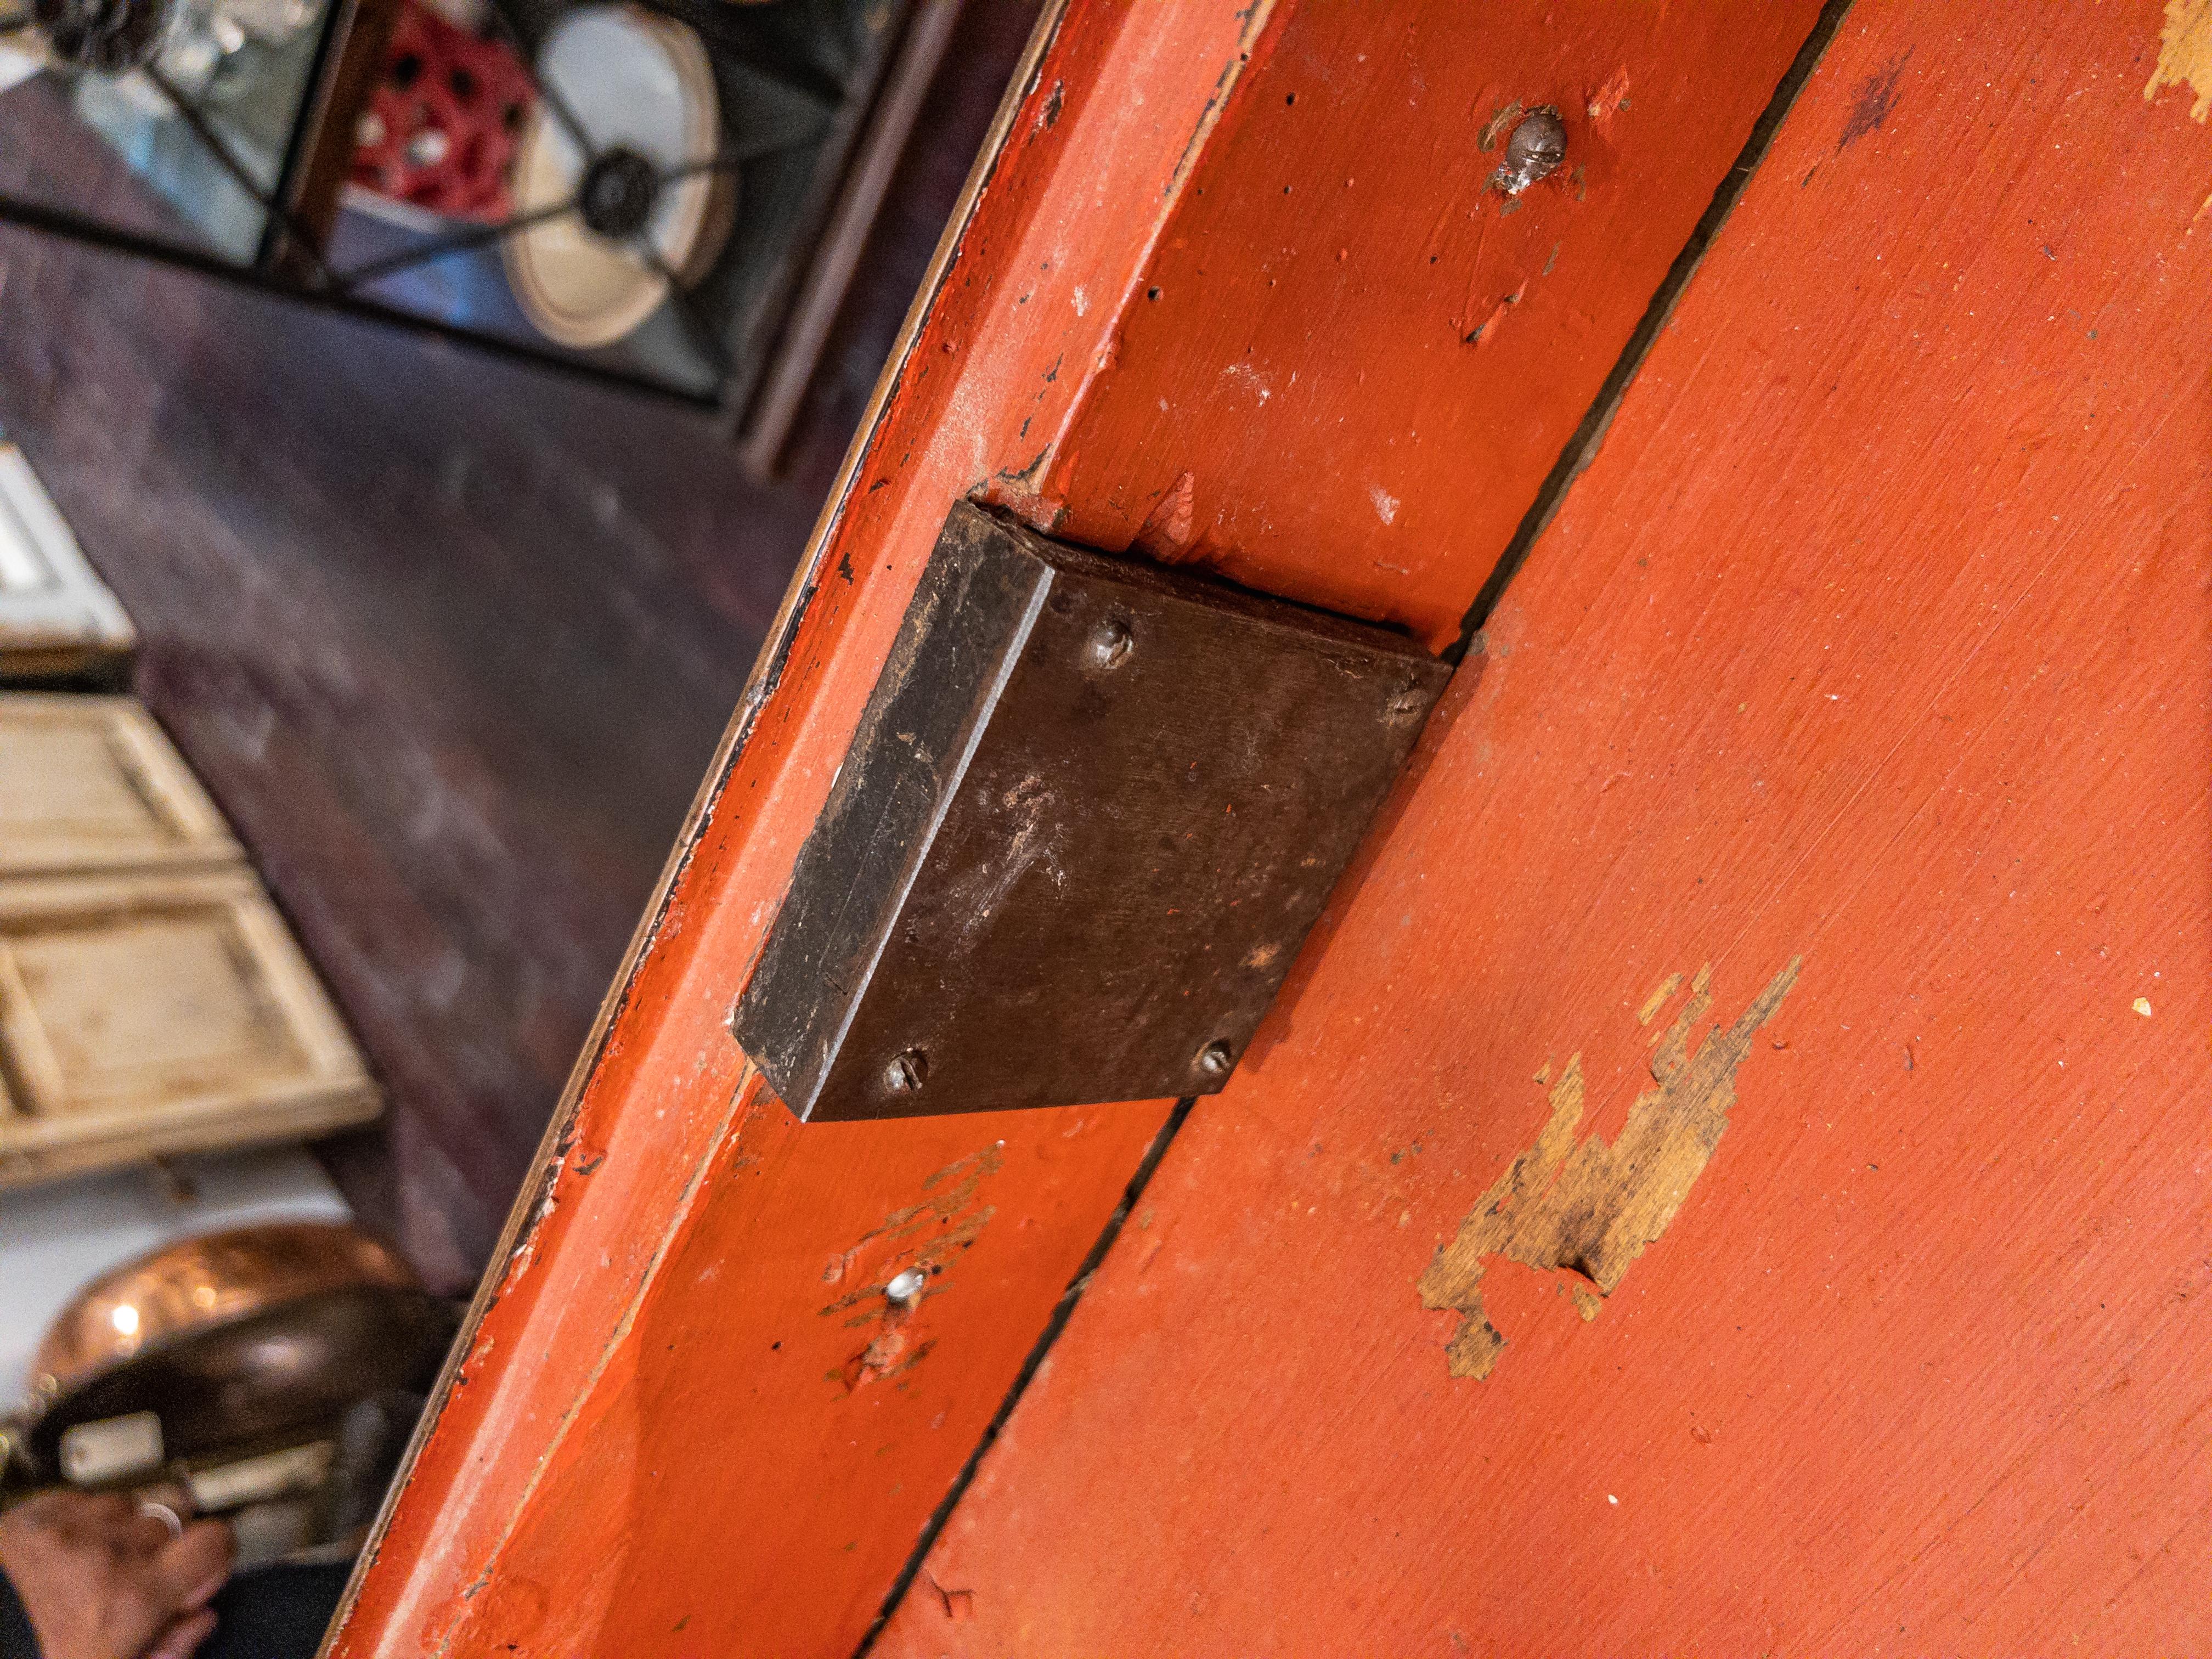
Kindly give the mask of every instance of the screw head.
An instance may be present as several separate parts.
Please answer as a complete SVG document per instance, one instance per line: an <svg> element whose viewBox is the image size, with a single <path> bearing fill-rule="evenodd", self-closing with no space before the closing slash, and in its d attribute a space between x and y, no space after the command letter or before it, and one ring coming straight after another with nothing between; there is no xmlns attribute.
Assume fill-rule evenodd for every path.
<svg viewBox="0 0 2212 1659"><path fill-rule="evenodd" d="M1227 1076L1233 1065L1233 1055L1227 1042L1217 1041L1207 1044L1199 1052L1194 1063L1197 1070L1209 1079L1217 1079Z"/></svg>
<svg viewBox="0 0 2212 1659"><path fill-rule="evenodd" d="M1418 687L1409 684L1395 690L1385 707L1385 717L1391 724L1399 724L1417 716L1426 705Z"/></svg>
<svg viewBox="0 0 2212 1659"><path fill-rule="evenodd" d="M1504 161L1490 181L1509 197L1516 196L1561 166L1566 148L1566 131L1557 112L1541 108L1526 116L1515 128L1507 143Z"/></svg>
<svg viewBox="0 0 2212 1659"><path fill-rule="evenodd" d="M927 1282L927 1274L919 1267L909 1267L890 1279L884 1286L884 1295L893 1304L909 1304L918 1299Z"/></svg>
<svg viewBox="0 0 2212 1659"><path fill-rule="evenodd" d="M895 1092L919 1092L924 1085L928 1068L927 1055L921 1048L909 1048L895 1057L885 1068L884 1079L886 1086Z"/></svg>
<svg viewBox="0 0 2212 1659"><path fill-rule="evenodd" d="M1133 647L1133 637L1127 626L1117 619L1109 618L1100 623L1091 634L1087 648L1089 658L1094 665L1105 670L1117 669L1127 660Z"/></svg>

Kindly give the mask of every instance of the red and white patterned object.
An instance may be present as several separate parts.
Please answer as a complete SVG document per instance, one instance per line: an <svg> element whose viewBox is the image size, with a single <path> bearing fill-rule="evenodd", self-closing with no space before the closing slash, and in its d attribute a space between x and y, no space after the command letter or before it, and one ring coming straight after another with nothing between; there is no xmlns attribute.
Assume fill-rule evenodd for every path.
<svg viewBox="0 0 2212 1659"><path fill-rule="evenodd" d="M413 0L406 0L392 37L382 78L361 119L351 174L353 182L377 194L447 216L496 222L510 215L507 173L536 95L532 79L509 45L459 27Z"/></svg>

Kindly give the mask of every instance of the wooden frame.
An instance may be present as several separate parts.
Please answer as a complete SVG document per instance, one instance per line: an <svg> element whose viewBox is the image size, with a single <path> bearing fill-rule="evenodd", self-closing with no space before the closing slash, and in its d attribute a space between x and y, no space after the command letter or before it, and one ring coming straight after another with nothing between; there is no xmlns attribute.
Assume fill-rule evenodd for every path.
<svg viewBox="0 0 2212 1659"><path fill-rule="evenodd" d="M297 246L293 225L313 239L316 250L326 244L338 214L342 191L356 149L356 126L384 70L389 44L401 12L401 0L334 0L316 70L295 125L295 153L287 156L277 198L284 213L270 216L257 263L295 281L310 284L319 276L313 250Z"/></svg>
<svg viewBox="0 0 2212 1659"><path fill-rule="evenodd" d="M70 529L17 445L0 439L0 685L118 670L136 645L136 634L122 608L87 562Z"/></svg>
<svg viewBox="0 0 2212 1659"><path fill-rule="evenodd" d="M0 878L98 872L215 867L236 864L244 855L213 802L144 706L129 696L0 692Z"/></svg>
<svg viewBox="0 0 2212 1659"><path fill-rule="evenodd" d="M960 15L965 0L916 0L875 97L864 133L854 148L836 199L769 355L735 420L740 462L756 478L774 478L837 314Z"/></svg>
<svg viewBox="0 0 2212 1659"><path fill-rule="evenodd" d="M1304 91L1314 128L1285 134L1268 65L1330 61L1278 53L1292 21L1333 22L1343 55L1385 29L1369 8L1073 0L1048 10L621 977L593 1034L326 1652L350 1658L698 1650L846 1658L912 1580L915 1543L951 1496L1078 1279L1115 1234L1170 1103L799 1128L731 1042L726 1021L951 502L978 495L1092 545L1208 560L1247 585L1407 627L1433 647L1450 644L1812 27L1810 0L1661 27L1644 9L1611 8L1561 30L1547 6L1431 9L1492 29L1410 143L1405 64L1382 52L1353 80L1373 106L1352 121ZM1477 200L1498 158L1480 128L1509 102L1596 100L1611 131L1576 181L1464 224L1439 218L1437 195ZM1310 421L1335 426L1361 376L1458 411L1420 462L1418 498L1376 477L1333 479L1287 445ZM1218 331L1174 308L1226 263L1248 275ZM1286 179L1299 216L1303 289L1269 295ZM922 1256L956 1264L911 1311L888 1304L884 1285ZM1266 398L1237 370L1263 345L1281 365ZM1330 517L1279 526L1327 477ZM1640 89L1633 108L1597 98L1617 73ZM1397 510L1416 498L1454 511L1423 526Z"/></svg>
<svg viewBox="0 0 2212 1659"><path fill-rule="evenodd" d="M2197 1651L2206 1646L2207 1191L2212 550L2203 295L2212 289L2201 8L1943 8L1069 3L1047 25L571 1091L331 1648L347 1656L1171 1654ZM1394 797L1227 1091L1196 1103L795 1127L726 1028L951 501L976 495L1087 544L1204 562L1257 588L1400 624L1465 659ZM1533 108L1557 112L1569 165L1522 194L1492 183L1507 129Z"/></svg>
<svg viewBox="0 0 2212 1659"><path fill-rule="evenodd" d="M174 1152L311 1136L374 1118L380 1105L342 1024L277 913L248 872L237 871L182 876L104 876L0 882L0 1188Z"/></svg>

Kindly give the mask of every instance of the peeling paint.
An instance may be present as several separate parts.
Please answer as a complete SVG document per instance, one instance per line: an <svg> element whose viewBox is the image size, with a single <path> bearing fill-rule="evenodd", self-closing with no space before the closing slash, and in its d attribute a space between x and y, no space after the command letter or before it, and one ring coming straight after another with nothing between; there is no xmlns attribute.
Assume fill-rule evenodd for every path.
<svg viewBox="0 0 2212 1659"><path fill-rule="evenodd" d="M1652 993L1639 1010L1636 1017L1639 1025L1648 1026L1661 1008L1676 994L1683 981L1683 975L1678 971L1669 975Z"/></svg>
<svg viewBox="0 0 2212 1659"><path fill-rule="evenodd" d="M1506 1340L1485 1316L1480 1285L1487 1259L1500 1255L1538 1269L1573 1273L1577 1308L1591 1320L1644 1249L1664 1232L1716 1149L1735 1099L1735 1078L1757 1031L1773 1017L1797 977L1802 957L1782 969L1730 1027L1710 1029L1692 1056L1687 1048L1692 1029L1711 1009L1710 963L1699 969L1677 1019L1657 1040L1650 1070L1656 1086L1639 1095L1611 1147L1595 1135L1576 1140L1585 1103L1580 1052L1572 1055L1551 1093L1552 1115L1533 1147L1519 1155L1462 1223L1455 1238L1439 1249L1417 1286L1425 1307L1458 1311L1462 1320L1447 1349L1448 1370L1455 1377L1487 1376ZM1644 1023L1680 988L1679 974L1667 980L1638 1018Z"/></svg>
<svg viewBox="0 0 2212 1659"><path fill-rule="evenodd" d="M859 1283L818 1310L820 1317L845 1316L841 1322L848 1328L870 1331L860 1349L826 1377L850 1394L868 1383L908 1371L928 1356L936 1344L918 1328L928 1300L941 1293L940 1276L973 1244L995 1213L994 1206L977 1203L980 1184L1003 1166L1002 1144L994 1144L939 1170L923 1181L921 1200L892 1212L847 1250L830 1260L822 1275L824 1284ZM923 1287L897 1299L889 1296L890 1285L903 1275L920 1273Z"/></svg>
<svg viewBox="0 0 2212 1659"><path fill-rule="evenodd" d="M1595 130L1602 134L1608 129L1613 117L1618 111L1627 107L1630 76L1626 64L1621 64L1585 104L1585 113Z"/></svg>
<svg viewBox="0 0 2212 1659"><path fill-rule="evenodd" d="M1517 288L1500 299L1481 323L1463 336L1462 343L1480 346L1486 344L1509 312L1523 300L1528 283L1525 279Z"/></svg>
<svg viewBox="0 0 2212 1659"><path fill-rule="evenodd" d="M1194 476L1190 471L1183 471L1148 514L1132 543L1137 550L1163 562L1174 562L1183 556L1193 538L1194 525Z"/></svg>
<svg viewBox="0 0 2212 1659"><path fill-rule="evenodd" d="M2157 64L2142 94L2146 100L2153 100L2164 88L2188 85L2196 94L2188 113L2199 125L2212 118L2212 0L2166 0Z"/></svg>

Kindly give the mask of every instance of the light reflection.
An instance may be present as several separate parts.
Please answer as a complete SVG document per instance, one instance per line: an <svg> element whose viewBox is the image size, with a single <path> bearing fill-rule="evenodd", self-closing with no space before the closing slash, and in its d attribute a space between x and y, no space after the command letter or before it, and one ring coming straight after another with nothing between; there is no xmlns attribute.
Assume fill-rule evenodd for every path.
<svg viewBox="0 0 2212 1659"><path fill-rule="evenodd" d="M126 1337L134 1336L139 1329L140 1319L138 1310L131 1304L123 1304L116 1306L111 1312L111 1322L117 1333Z"/></svg>

